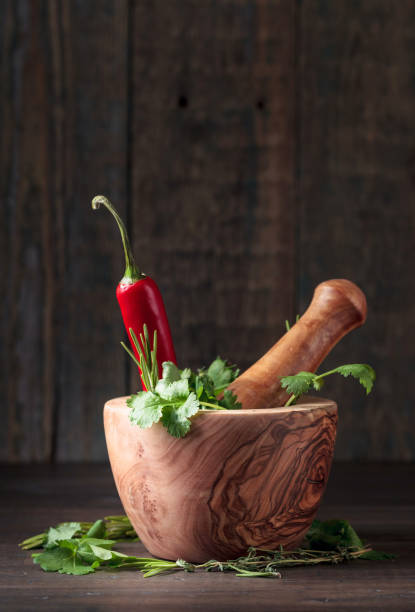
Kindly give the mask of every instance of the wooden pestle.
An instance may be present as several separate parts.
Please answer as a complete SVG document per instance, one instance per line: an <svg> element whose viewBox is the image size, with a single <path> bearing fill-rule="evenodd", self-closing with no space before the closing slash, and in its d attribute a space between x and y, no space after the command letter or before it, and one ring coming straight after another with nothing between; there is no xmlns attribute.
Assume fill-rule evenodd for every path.
<svg viewBox="0 0 415 612"><path fill-rule="evenodd" d="M236 394L244 409L257 409L284 405L290 396L281 388L280 381L281 377L296 374L301 371L315 371L333 347L339 342L342 337L365 322L367 308L366 299L362 291L353 282L343 279L332 279L319 284L316 288L311 302L307 310L294 326L262 357L230 384L229 388Z"/></svg>

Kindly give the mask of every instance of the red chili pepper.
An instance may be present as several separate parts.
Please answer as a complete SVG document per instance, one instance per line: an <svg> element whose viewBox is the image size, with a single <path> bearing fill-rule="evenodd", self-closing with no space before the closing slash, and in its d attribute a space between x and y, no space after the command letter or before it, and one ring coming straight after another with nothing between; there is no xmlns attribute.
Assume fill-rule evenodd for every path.
<svg viewBox="0 0 415 612"><path fill-rule="evenodd" d="M124 275L117 287L116 293L125 327L136 358L140 360L129 330L132 329L138 339L143 332L143 325L147 325L150 338L153 337L154 330L157 330L157 360L160 378L162 374L162 363L168 361L177 362L169 325L161 294L155 282L148 276L140 271L134 260L127 232L124 223L111 203L105 196L99 195L92 200L92 209L98 209L102 203L114 216L120 231L125 255L126 267Z"/></svg>

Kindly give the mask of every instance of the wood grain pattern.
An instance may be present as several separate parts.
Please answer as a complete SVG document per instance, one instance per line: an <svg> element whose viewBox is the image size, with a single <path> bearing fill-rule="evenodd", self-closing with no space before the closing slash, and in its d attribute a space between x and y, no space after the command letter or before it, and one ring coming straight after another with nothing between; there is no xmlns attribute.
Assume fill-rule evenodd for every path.
<svg viewBox="0 0 415 612"><path fill-rule="evenodd" d="M267 548L294 547L301 542L317 510L328 479L334 447L338 409L333 401L315 399L292 408L234 411L201 411L193 420L191 432L183 439L175 439L158 423L145 431L130 423L125 398L117 398L105 404L104 421L108 451L116 485L126 512L146 547L154 555L169 559L181 558L201 562L213 558L224 560L241 556L250 545Z"/></svg>
<svg viewBox="0 0 415 612"><path fill-rule="evenodd" d="M284 406L290 395L281 388L281 377L304 371L315 372L322 361L338 342L348 333L363 324L366 318L367 303L363 292L353 283L345 279L332 279L319 284L315 289L312 300L305 313L267 353L228 386L236 395L243 409L257 409L269 406Z"/></svg>

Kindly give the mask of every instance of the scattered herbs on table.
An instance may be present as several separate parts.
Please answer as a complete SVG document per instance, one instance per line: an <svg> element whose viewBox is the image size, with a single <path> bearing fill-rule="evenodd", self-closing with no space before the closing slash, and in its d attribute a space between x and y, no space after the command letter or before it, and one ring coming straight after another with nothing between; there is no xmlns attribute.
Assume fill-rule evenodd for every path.
<svg viewBox="0 0 415 612"><path fill-rule="evenodd" d="M112 571L125 569L141 571L145 578L172 571L209 571L232 572L238 577L254 577L281 578L280 568L328 563L335 564L359 559L372 560L382 560L393 559L394 555L373 550L370 546L363 543L351 525L345 520L314 521L305 538L304 547L291 551L286 551L282 547L276 550L268 550L250 547L245 555L233 560L225 561L211 560L201 564L193 564L181 559L170 561L161 559L138 557L113 550L114 545L118 542L139 540L127 516L110 516L92 523L69 522L50 527L48 531L29 538L18 544L24 550L43 548L42 552L32 553L33 561L45 571L76 575L82 575L94 572L100 569Z"/></svg>

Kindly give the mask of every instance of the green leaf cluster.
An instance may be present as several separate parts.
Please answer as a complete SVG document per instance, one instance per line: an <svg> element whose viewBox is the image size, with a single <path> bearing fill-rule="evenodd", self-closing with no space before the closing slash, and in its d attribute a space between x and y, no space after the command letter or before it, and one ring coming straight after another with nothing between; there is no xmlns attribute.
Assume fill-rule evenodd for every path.
<svg viewBox="0 0 415 612"><path fill-rule="evenodd" d="M281 378L281 385L291 396L285 406L293 405L298 398L312 389L318 391L324 386L324 379L328 376L336 373L346 377L351 376L358 380L365 389L368 395L372 389L376 376L374 369L369 364L347 364L333 369L327 372L320 374L302 371L295 375L291 376L286 376Z"/></svg>
<svg viewBox="0 0 415 612"><path fill-rule="evenodd" d="M373 560L384 560L396 558L395 555L379 551L369 550L364 550L365 546L355 530L347 520L339 519L332 519L324 521L314 520L309 530L306 535L306 540L310 549L326 551L339 550L348 550L349 552L358 551L363 551L359 556L360 559Z"/></svg>
<svg viewBox="0 0 415 612"><path fill-rule="evenodd" d="M196 373L188 369L180 370L173 362L164 362L162 378L157 382L153 390L139 392L128 398L127 403L130 409L129 419L143 429L150 427L155 423L161 422L171 435L178 438L184 437L189 431L191 424L190 418L196 414L200 409L237 409L241 407L233 393L226 388L238 374L238 370L218 357L206 370L200 370Z"/></svg>
<svg viewBox="0 0 415 612"><path fill-rule="evenodd" d="M241 405L237 400L236 396L232 391L227 389L228 385L237 378L240 370L234 365L229 364L218 356L206 369L201 369L196 373L190 371L189 386L203 406L210 408L214 407L228 409L240 409Z"/></svg>
<svg viewBox="0 0 415 612"><path fill-rule="evenodd" d="M82 575L94 572L103 562L116 561L127 556L111 550L116 540L108 540L104 538L106 532L104 520L99 520L94 523L86 534L79 538L74 535L81 531L81 523L64 523L57 527L53 527L49 529L44 547L44 552L32 554L34 563L38 564L46 571L57 571L65 574Z"/></svg>

